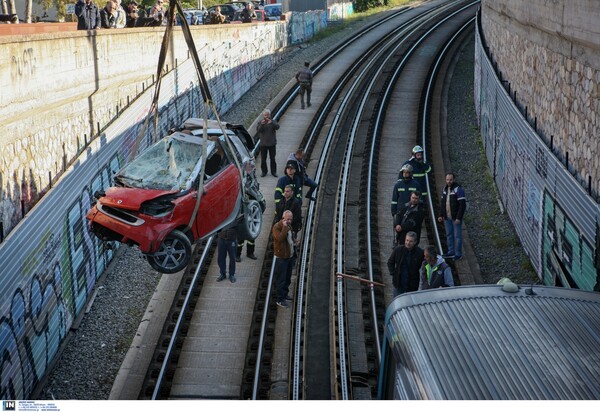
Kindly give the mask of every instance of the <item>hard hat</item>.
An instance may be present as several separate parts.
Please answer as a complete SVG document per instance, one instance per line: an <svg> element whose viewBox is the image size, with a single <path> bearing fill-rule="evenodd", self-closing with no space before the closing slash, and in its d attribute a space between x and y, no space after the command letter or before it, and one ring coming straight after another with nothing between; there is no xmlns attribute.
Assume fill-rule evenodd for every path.
<svg viewBox="0 0 600 412"><path fill-rule="evenodd" d="M420 152L424 152L424 150L421 146L417 145L413 147L412 152L413 154L416 153Z"/></svg>
<svg viewBox="0 0 600 412"><path fill-rule="evenodd" d="M401 172L407 171L411 173L413 172L413 167L409 164L404 164L401 169Z"/></svg>

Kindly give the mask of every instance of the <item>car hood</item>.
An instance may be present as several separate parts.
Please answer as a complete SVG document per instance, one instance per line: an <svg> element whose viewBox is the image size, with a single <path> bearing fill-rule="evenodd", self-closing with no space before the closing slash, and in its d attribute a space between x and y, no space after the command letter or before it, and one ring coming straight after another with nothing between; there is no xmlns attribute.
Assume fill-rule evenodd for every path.
<svg viewBox="0 0 600 412"><path fill-rule="evenodd" d="M99 200L102 205L115 207L116 208L128 210L139 210L142 203L167 194L176 193L175 191L151 190L135 188L112 187L106 190L106 195L100 198Z"/></svg>

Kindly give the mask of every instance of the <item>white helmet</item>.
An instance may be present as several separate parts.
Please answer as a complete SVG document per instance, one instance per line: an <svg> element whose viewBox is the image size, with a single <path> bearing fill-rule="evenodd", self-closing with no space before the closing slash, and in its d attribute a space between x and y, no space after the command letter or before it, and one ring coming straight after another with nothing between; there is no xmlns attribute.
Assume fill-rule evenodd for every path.
<svg viewBox="0 0 600 412"><path fill-rule="evenodd" d="M417 145L413 147L412 152L414 154L418 153L419 152L423 153L424 151L424 150L421 146Z"/></svg>
<svg viewBox="0 0 600 412"><path fill-rule="evenodd" d="M412 174L413 170L413 166L407 163L405 164L404 164L400 170L402 172L407 171Z"/></svg>

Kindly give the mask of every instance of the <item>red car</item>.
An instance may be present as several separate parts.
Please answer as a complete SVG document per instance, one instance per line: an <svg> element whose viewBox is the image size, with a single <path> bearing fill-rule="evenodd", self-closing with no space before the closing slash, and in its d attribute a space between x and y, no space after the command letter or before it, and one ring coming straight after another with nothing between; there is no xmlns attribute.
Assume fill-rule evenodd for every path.
<svg viewBox="0 0 600 412"><path fill-rule="evenodd" d="M91 231L103 241L117 241L131 246L135 245L145 254L151 266L162 273L174 273L186 267L191 257L192 245L195 241L209 236L225 228L236 226L240 239L254 240L259 234L262 224L262 214L265 209L265 201L255 176L255 162L249 150L253 145L253 140L243 126L223 124L225 135L217 121L209 121L206 138L203 137L203 120L192 118L185 122L183 126L145 151L114 176L115 186L94 194L98 201L87 214ZM198 187L202 171L204 180L197 212L194 217L198 195ZM206 164L202 163L202 152L204 143L206 148Z"/></svg>

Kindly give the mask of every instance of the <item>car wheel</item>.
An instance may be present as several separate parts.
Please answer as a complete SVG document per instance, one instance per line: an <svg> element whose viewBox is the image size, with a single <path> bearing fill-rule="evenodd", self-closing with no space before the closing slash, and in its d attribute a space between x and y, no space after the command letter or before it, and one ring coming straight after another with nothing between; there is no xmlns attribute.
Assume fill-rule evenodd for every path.
<svg viewBox="0 0 600 412"><path fill-rule="evenodd" d="M188 264L191 258L192 249L190 240L184 233L178 230L173 230L164 240L156 253L147 255L148 262L157 271L168 274L175 273L185 268Z"/></svg>
<svg viewBox="0 0 600 412"><path fill-rule="evenodd" d="M260 205L258 201L254 200L250 200L246 205L244 209L244 215L242 223L239 225L238 229L241 239L246 240L252 240L256 239L259 235L262 227L262 210Z"/></svg>

